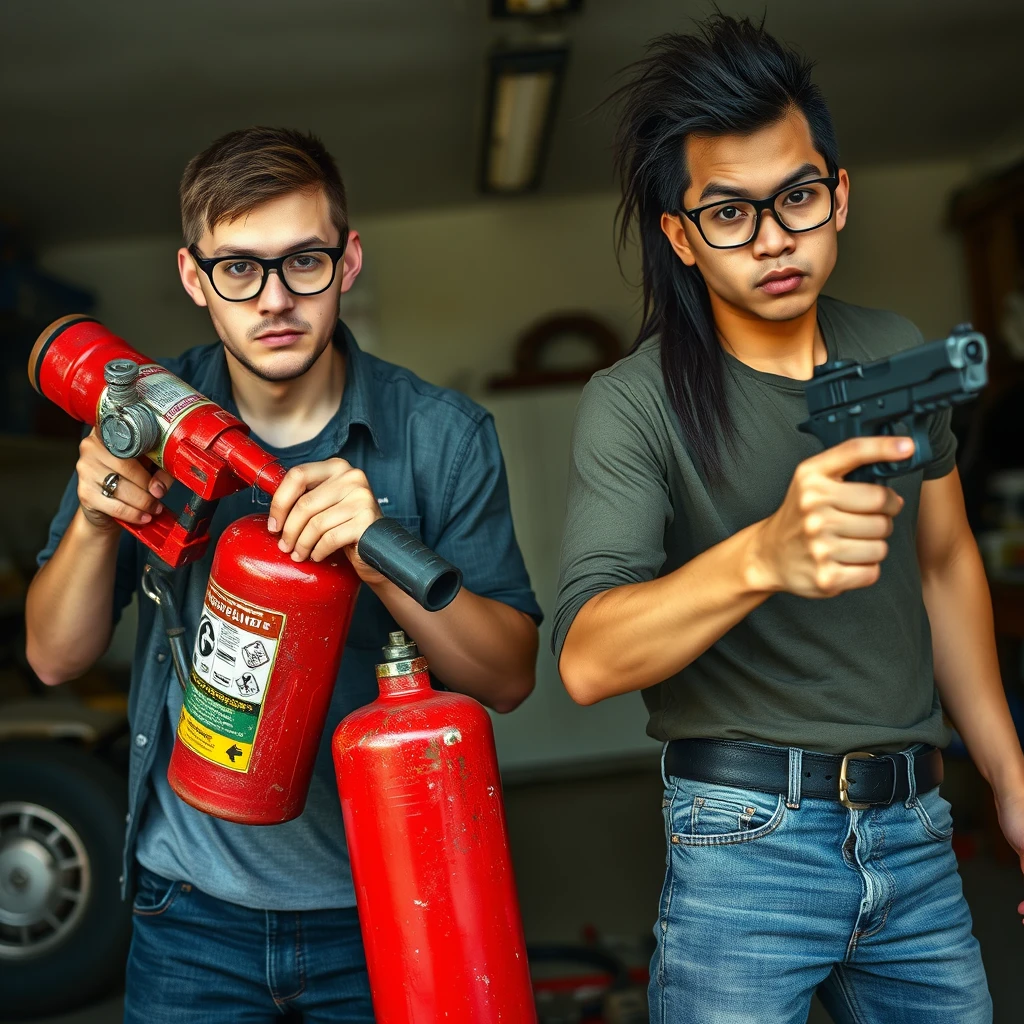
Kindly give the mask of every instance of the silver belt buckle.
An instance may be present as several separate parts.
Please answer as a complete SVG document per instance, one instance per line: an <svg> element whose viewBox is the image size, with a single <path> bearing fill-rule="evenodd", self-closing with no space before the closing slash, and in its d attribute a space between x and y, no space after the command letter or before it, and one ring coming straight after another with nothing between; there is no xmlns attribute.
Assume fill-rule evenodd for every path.
<svg viewBox="0 0 1024 1024"><path fill-rule="evenodd" d="M870 808L873 804L854 802L850 800L848 794L849 790L848 765L851 760L861 760L874 759L875 755L862 751L854 751L843 756L838 786L839 790L839 800L844 807L857 810Z"/></svg>

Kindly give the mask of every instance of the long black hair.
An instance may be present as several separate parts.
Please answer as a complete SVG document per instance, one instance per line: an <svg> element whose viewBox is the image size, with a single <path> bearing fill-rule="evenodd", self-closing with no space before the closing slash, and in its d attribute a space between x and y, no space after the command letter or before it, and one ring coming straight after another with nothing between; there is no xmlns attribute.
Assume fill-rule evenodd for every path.
<svg viewBox="0 0 1024 1024"><path fill-rule="evenodd" d="M820 89L810 81L813 62L775 40L761 24L716 13L699 25L696 34L666 34L650 42L645 57L627 69L629 79L610 99L620 105L614 163L623 188L617 216L619 253L626 247L634 226L639 236L642 262L643 318L634 349L651 336L660 335L662 370L669 399L680 421L685 440L705 478L712 481L720 475L722 444L732 445L734 430L724 398L724 356L716 334L706 284L697 268L683 265L660 228L661 213L678 211L690 179L683 155L686 137L750 133L778 122L794 106L806 116L814 144L833 175L838 168L838 151L832 120Z"/></svg>

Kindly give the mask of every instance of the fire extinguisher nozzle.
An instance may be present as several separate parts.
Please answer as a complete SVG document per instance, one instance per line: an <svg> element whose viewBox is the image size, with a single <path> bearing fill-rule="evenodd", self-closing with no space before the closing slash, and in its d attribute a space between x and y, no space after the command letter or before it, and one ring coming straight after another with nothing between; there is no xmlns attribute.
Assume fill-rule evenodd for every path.
<svg viewBox="0 0 1024 1024"><path fill-rule="evenodd" d="M419 657L418 647L414 641L407 637L404 631L394 631L389 633L387 645L382 648L383 660L387 662L400 661L410 661Z"/></svg>

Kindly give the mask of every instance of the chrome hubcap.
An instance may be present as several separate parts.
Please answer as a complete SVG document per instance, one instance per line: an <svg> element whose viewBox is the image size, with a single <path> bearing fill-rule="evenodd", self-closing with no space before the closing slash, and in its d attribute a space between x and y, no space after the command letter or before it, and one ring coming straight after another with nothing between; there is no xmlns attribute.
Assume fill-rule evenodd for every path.
<svg viewBox="0 0 1024 1024"><path fill-rule="evenodd" d="M39 955L57 945L73 931L86 907L91 888L91 874L84 844L75 829L63 818L42 806L24 802L0 803L0 960L21 959Z"/></svg>

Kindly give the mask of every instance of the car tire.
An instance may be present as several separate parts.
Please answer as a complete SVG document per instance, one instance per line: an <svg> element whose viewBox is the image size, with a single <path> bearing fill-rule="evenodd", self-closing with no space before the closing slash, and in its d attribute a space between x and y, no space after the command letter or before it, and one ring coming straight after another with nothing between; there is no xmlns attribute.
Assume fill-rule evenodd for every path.
<svg viewBox="0 0 1024 1024"><path fill-rule="evenodd" d="M130 908L120 899L120 878L126 807L126 782L98 759L77 747L54 741L0 743L0 993L0 1020L15 1020L55 1013L81 1006L108 992L122 978L131 930Z"/></svg>

